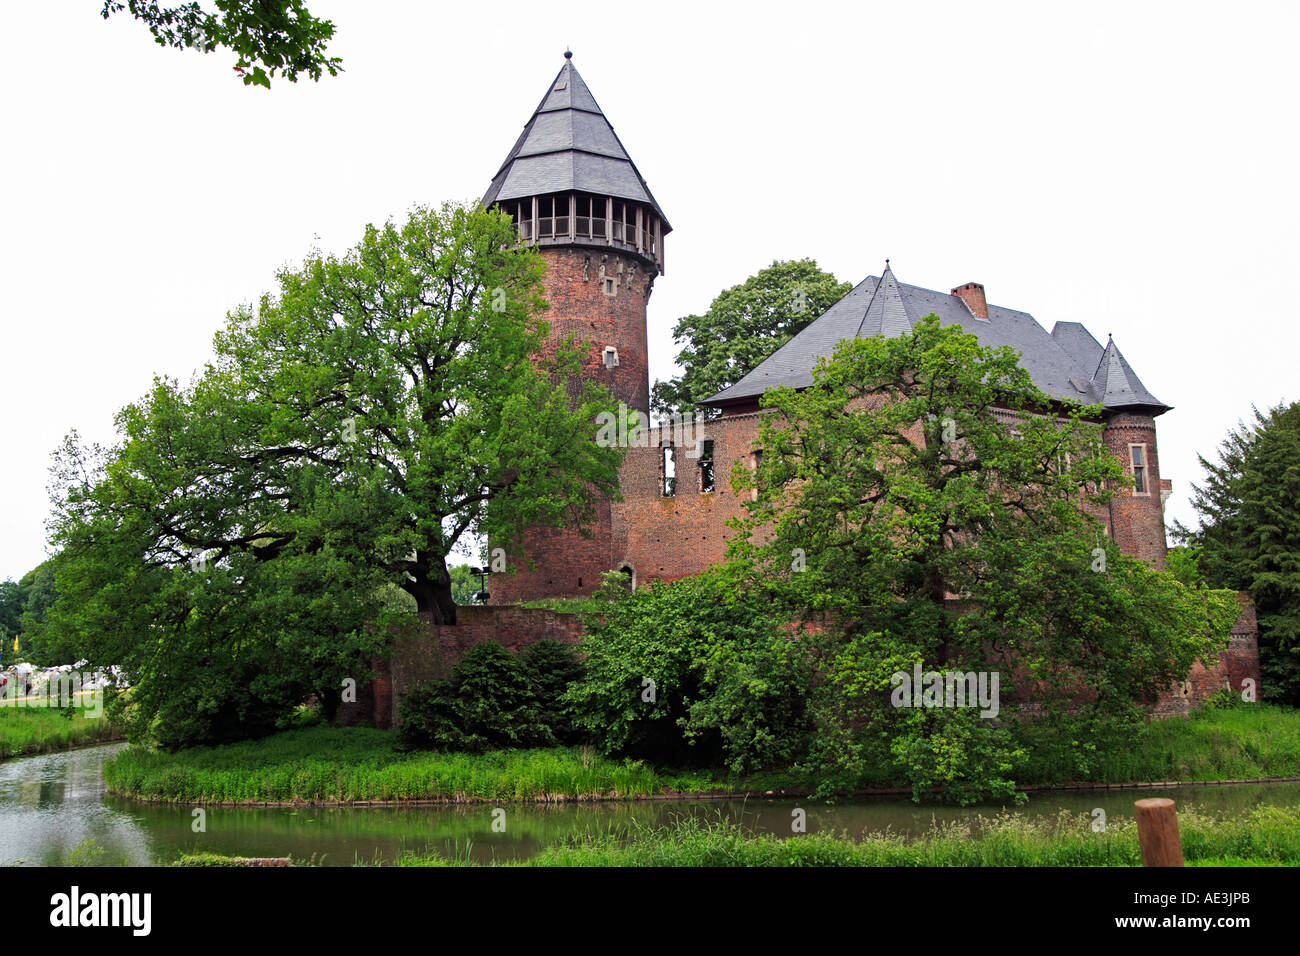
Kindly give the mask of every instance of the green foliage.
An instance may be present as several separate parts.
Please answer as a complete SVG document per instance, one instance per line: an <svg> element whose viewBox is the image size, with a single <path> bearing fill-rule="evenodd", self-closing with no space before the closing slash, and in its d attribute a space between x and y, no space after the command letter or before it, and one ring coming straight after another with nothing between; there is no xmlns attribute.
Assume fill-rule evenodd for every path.
<svg viewBox="0 0 1300 956"><path fill-rule="evenodd" d="M1295 705L1300 704L1300 553L1295 542L1300 541L1300 401L1287 406L1281 404L1265 413L1253 408L1254 421L1248 426L1242 422L1221 442L1218 464L1198 457L1207 477L1204 486L1193 486L1193 504L1202 525L1196 532L1176 524L1175 533L1198 552L1198 566L1210 586L1250 591L1257 611L1263 698Z"/></svg>
<svg viewBox="0 0 1300 956"><path fill-rule="evenodd" d="M469 565L455 565L448 568L451 585L451 595L457 606L476 605L481 604L480 595L484 588L483 581L480 576L472 572Z"/></svg>
<svg viewBox="0 0 1300 956"><path fill-rule="evenodd" d="M1022 700L1005 701L996 719L891 704L891 675L921 668L999 675L1002 695L1027 685L1046 720L1094 733L1101 727L1136 734L1147 703L1185 674L1195 659L1225 644L1236 610L1230 595L1186 588L1171 576L1121 554L1081 505L1103 506L1123 477L1120 465L1101 445L1097 408L1058 408L1031 383L1014 350L982 348L975 337L930 316L901 337L846 340L816 368L812 388L769 390L762 402L777 413L762 420L757 443L764 455L756 475L739 463L732 478L737 491L757 491L730 552L787 607L825 611L838 626L812 634L807 650L826 679L812 686L817 742L801 768L819 777L823 791L845 785L884 765L907 777L919 797L934 787L962 802L1009 793L1024 753L1009 731ZM1015 430L993 409L1016 408ZM950 600L960 594L960 614Z"/></svg>
<svg viewBox="0 0 1300 956"><path fill-rule="evenodd" d="M813 676L796 643L760 595L740 589L737 580L722 571L713 571L671 583L656 582L631 594L620 588L610 592L616 598L603 618L590 623L584 642L587 676L569 692L579 723L605 752L646 757L662 762L723 763L735 773L792 761L807 744L809 727L804 706L804 692Z"/></svg>
<svg viewBox="0 0 1300 956"><path fill-rule="evenodd" d="M1181 545L1167 549L1166 565L1171 574L1183 585L1190 588L1195 588L1207 586L1199 567L1201 554L1200 547L1193 545Z"/></svg>
<svg viewBox="0 0 1300 956"><path fill-rule="evenodd" d="M215 803L439 800L454 803L505 800L625 799L662 793L671 779L674 790L691 781L697 790L722 789L728 784L722 777L665 778L644 765L607 759L578 748L514 749L478 754L399 751L396 732L363 728L322 727L279 733L263 740L197 748L171 753L131 746L105 766L106 784L113 793L165 801Z"/></svg>
<svg viewBox="0 0 1300 956"><path fill-rule="evenodd" d="M246 85L258 85L269 88L271 78L279 73L294 83L301 72L317 82L325 72L334 77L342 70L340 58L326 56L325 47L336 31L333 22L314 18L302 0L212 0L216 12L205 11L199 2L188 2L175 7L164 7L156 0L106 0L100 14L105 19L123 10L145 24L159 45L210 52L221 46L238 54L235 70Z"/></svg>
<svg viewBox="0 0 1300 956"><path fill-rule="evenodd" d="M438 210L416 208L404 223L367 228L360 244L341 258L315 254L300 268L280 271L278 295L234 314L216 341L217 359L186 389L166 379L116 417L121 440L113 448L85 447L73 433L56 455L52 535L61 552L54 575L58 594L41 637L49 655L123 666L135 690L128 716L135 737L177 747L270 734L310 695L335 708L345 679L366 680L370 661L383 653L389 628L410 618L390 593L400 586L435 623L455 622L447 557L465 534L510 540L528 527L584 520L601 494L616 494L620 451L591 442L591 423L609 396L593 385L570 392L566 383L578 370L576 349L563 348L542 368L531 359L547 335L539 289L544 266L535 250L518 248L510 220L500 213L447 205Z"/></svg>
<svg viewBox="0 0 1300 956"><path fill-rule="evenodd" d="M406 748L477 752L508 747L545 747L573 739L572 717L564 695L570 683L581 675L582 668L572 647L555 641L543 641L528 647L517 656L495 643L480 643L465 653L446 679L431 681L408 692L401 705L401 741Z"/></svg>
<svg viewBox="0 0 1300 956"><path fill-rule="evenodd" d="M745 281L718 294L705 314L682 317L673 328L674 341L684 344L675 361L686 371L669 381L657 381L652 391L651 408L664 418L674 413L701 413L698 403L736 382L850 291L850 283L840 283L831 274L821 271L812 259L793 261L775 261Z"/></svg>

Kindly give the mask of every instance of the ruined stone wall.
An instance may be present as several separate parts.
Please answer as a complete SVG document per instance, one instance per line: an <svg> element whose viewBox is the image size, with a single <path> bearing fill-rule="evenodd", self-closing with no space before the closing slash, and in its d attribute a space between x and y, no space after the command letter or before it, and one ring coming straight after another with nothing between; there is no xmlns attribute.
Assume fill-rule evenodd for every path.
<svg viewBox="0 0 1300 956"><path fill-rule="evenodd" d="M1158 700L1153 712L1158 717L1185 715L1193 708L1221 689L1226 687L1240 696L1247 680L1253 681L1255 699L1259 700L1261 676L1258 652L1258 631L1254 603L1245 591L1237 594L1241 612L1232 629L1229 645L1213 660L1196 662L1185 681L1168 689Z"/></svg>

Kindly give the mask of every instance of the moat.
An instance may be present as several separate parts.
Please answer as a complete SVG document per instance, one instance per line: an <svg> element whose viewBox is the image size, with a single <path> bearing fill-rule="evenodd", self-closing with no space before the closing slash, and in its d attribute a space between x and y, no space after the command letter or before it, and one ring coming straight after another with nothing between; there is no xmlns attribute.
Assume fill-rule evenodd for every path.
<svg viewBox="0 0 1300 956"><path fill-rule="evenodd" d="M431 852L484 863L525 859L568 837L611 832L630 833L687 816L733 821L751 832L790 836L793 809L806 810L807 832L832 831L857 836L886 830L914 836L945 822L970 819L1002 810L996 803L970 808L916 805L903 798L881 797L828 804L807 800L715 800L557 805L512 804L397 808L340 807L209 808L204 811L203 832L195 832L194 806L143 804L106 793L102 766L126 744L116 743L0 762L0 864L38 866L81 862L102 865L147 865L169 862L188 852L250 857L293 857L296 862L332 865L391 861L404 851ZM1062 811L1086 815L1101 807L1110 820L1130 819L1138 797L1167 796L1205 813L1236 815L1261 805L1300 806L1300 782L1139 790L1035 793L1013 813L1052 818Z"/></svg>

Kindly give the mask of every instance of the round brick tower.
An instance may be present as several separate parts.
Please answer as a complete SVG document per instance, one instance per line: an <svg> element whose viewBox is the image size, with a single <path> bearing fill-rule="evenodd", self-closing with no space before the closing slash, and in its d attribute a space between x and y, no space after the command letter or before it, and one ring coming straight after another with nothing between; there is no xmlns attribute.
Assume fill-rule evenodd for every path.
<svg viewBox="0 0 1300 956"><path fill-rule="evenodd" d="M1092 382L1105 408L1104 443L1120 461L1133 482L1133 487L1113 496L1107 517L1111 534L1122 551L1158 567L1166 565L1166 544L1163 511L1168 484L1160 477L1155 418L1170 409L1145 388L1113 341L1109 338Z"/></svg>
<svg viewBox="0 0 1300 956"><path fill-rule="evenodd" d="M483 197L483 205L502 209L514 218L520 241L537 246L547 263L544 294L548 302L549 350L570 334L584 342L583 377L607 387L615 400L649 418L649 383L646 306L656 277L664 272L664 238L671 228L643 179L566 52L565 62ZM490 585L493 604L586 594L599 585L602 572L614 570L610 502L599 501L587 538L576 529L537 529L524 536L524 554L506 554L514 573L493 575Z"/></svg>

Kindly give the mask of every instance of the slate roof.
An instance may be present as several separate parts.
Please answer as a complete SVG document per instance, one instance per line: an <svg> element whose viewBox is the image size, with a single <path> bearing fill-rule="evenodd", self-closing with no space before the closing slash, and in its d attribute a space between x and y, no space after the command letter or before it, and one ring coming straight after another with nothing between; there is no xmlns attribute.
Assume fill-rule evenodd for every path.
<svg viewBox="0 0 1300 956"><path fill-rule="evenodd" d="M720 407L742 401L750 401L773 386L806 387L812 385L812 371L818 358L831 355L836 345L845 338L905 334L922 317L934 313L943 326L956 325L976 336L983 347L1009 346L1020 352L1022 365L1040 390L1051 397L1081 404L1102 404L1106 409L1141 408L1156 416L1170 409L1147 390L1111 340L1104 349L1079 322L1057 323L1050 335L1029 313L988 305L988 320L977 317L959 296L899 283L887 264L881 278L870 276L736 384L707 399L703 404Z"/></svg>
<svg viewBox="0 0 1300 956"><path fill-rule="evenodd" d="M485 208L495 202L557 192L580 191L650 204L663 222L664 235L672 229L642 177L567 54L563 65L481 200Z"/></svg>

